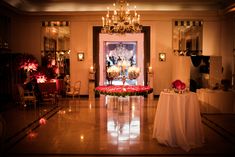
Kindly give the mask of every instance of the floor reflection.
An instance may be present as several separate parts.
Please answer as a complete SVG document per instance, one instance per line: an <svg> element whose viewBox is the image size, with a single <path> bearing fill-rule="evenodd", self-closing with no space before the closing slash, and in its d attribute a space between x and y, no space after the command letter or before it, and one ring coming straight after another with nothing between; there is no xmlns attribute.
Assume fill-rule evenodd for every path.
<svg viewBox="0 0 235 157"><path fill-rule="evenodd" d="M115 138L117 138L117 142L122 141L135 140L140 134L140 114L141 116L140 104L139 102L141 98L140 96L136 97L135 96L131 97L123 97L107 96L106 102L107 106L107 130L110 135Z"/></svg>
<svg viewBox="0 0 235 157"><path fill-rule="evenodd" d="M7 121L7 132L10 128L16 132L23 129L25 125L24 115L28 115L27 122L36 121L33 125L23 130L20 136L16 136L6 143L4 143L4 151L10 156L86 156L115 156L113 155L133 156L137 155L144 156L165 156L170 154L173 156L177 155L182 156L189 154L189 156L198 156L198 153L203 154L206 156L217 153L221 153L221 156L225 156L227 152L234 152L234 145L220 135L228 135L224 131L219 134L213 129L217 129L211 121L231 132L234 130L234 115L203 115L205 134L207 140L204 147L195 149L190 152L185 152L181 149L162 146L155 140L152 139L153 122L157 105L158 99L152 100L145 99L142 97L112 97L103 95L98 99L91 101L87 99L60 99L58 107L54 108L47 105L40 109L35 121L35 109L31 109L23 111L19 110L16 113L16 107L6 112L1 116ZM41 118L40 113L46 110L48 111Z"/></svg>

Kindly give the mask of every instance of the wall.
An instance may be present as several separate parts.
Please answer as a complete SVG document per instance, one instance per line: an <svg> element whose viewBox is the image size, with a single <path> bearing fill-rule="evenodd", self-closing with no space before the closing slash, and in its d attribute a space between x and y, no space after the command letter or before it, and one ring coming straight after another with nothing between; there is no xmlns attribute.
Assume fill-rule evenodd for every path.
<svg viewBox="0 0 235 157"><path fill-rule="evenodd" d="M37 15L33 16L23 15L13 18L12 23L11 41L10 43L12 51L32 53L40 60L40 31L42 21L51 20L66 20L71 22L71 38L70 42L71 54L70 58L71 60L71 81L81 80L82 84L81 95L88 95L88 76L89 68L92 64L93 60L92 55L92 26L99 26L102 24L101 17L106 13L102 12L95 13L87 12L83 12L81 13L72 13L67 15L63 14L47 15ZM226 49L226 53L221 50L226 47L227 37L227 33L221 33L228 28L226 24L222 26L222 22L221 22L217 12L166 12L162 12L140 12L141 16L141 22L143 25L151 27L151 44L150 42L151 50L150 54L151 60L151 65L153 68L154 95L158 95L162 89L167 88L170 86L172 79L172 62L173 58L172 47L172 19L201 19L204 21L203 28L203 55L223 55L225 59L228 54L233 53ZM85 61L78 61L76 56L78 51L84 51L85 55ZM160 52L166 53L166 62L159 62L158 56ZM225 71L230 71L228 69L232 67L230 60L227 66L227 61L229 57L222 62L226 62L226 66L224 66Z"/></svg>
<svg viewBox="0 0 235 157"><path fill-rule="evenodd" d="M37 22L30 18L28 20L17 16L12 18L11 27L11 40L9 45L13 53L14 52L29 53L34 54L37 59L39 60L40 58L40 24L38 20Z"/></svg>
<svg viewBox="0 0 235 157"><path fill-rule="evenodd" d="M222 78L225 79L230 79L231 81L232 75L234 72L233 66L232 65L234 64L233 57L233 40L235 40L233 36L233 33L235 33L235 27L233 24L233 18L235 15L235 11L234 14L227 14L227 16L223 17L221 21L221 46L220 50L222 58L222 66L224 70L223 69L223 74Z"/></svg>

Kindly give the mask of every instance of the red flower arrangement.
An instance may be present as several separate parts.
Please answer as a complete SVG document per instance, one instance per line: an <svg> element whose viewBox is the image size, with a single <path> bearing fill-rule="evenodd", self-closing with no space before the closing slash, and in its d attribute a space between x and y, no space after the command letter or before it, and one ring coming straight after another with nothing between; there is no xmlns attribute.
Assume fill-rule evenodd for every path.
<svg viewBox="0 0 235 157"><path fill-rule="evenodd" d="M32 55L25 54L21 56L20 55L19 68L24 70L26 73L26 79L24 83L28 83L32 78L34 74L37 70L38 66L38 62L37 61Z"/></svg>
<svg viewBox="0 0 235 157"><path fill-rule="evenodd" d="M38 72L40 73L35 74L34 76L36 77L37 81L37 83L45 83L47 80L47 76L46 78L45 74Z"/></svg>
<svg viewBox="0 0 235 157"><path fill-rule="evenodd" d="M124 96L122 97L129 96L142 96L147 95L153 92L153 88L151 88L148 86L143 86L139 85L135 86L128 85L122 86L124 85L117 85L113 86L99 86L95 88L95 92L98 94L101 94L115 96Z"/></svg>
<svg viewBox="0 0 235 157"><path fill-rule="evenodd" d="M172 88L173 88L175 92L179 93L183 93L185 91L186 87L185 83L179 80L176 80L172 82Z"/></svg>
<svg viewBox="0 0 235 157"><path fill-rule="evenodd" d="M36 60L33 60L29 59L27 60L23 60L20 64L20 68L21 68L27 71L37 71L38 64Z"/></svg>

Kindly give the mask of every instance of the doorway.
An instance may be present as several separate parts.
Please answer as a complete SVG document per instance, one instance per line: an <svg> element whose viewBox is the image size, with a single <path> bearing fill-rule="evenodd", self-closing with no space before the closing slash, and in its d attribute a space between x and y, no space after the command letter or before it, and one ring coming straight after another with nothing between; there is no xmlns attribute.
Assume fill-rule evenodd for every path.
<svg viewBox="0 0 235 157"><path fill-rule="evenodd" d="M130 69L134 67L138 68L137 62L137 58L136 54L137 50L137 42L135 41L108 41L104 43L105 47L105 67L106 71L110 70L114 67L116 67L120 70L120 74L119 78L115 78L112 82L113 85L122 85L123 83L121 79L124 77L127 78L125 82L126 85L137 85L137 79L135 78L131 78L131 80L128 76L130 75ZM108 84L110 83L109 80L107 80L108 77L106 75L106 80L105 80L104 84Z"/></svg>
<svg viewBox="0 0 235 157"><path fill-rule="evenodd" d="M100 50L100 40L99 36L101 32L101 26L94 26L93 29L93 63L96 67L95 80L95 85L96 87L100 85L101 85L100 82L104 82L100 80L100 74L101 76L100 69L100 57L105 57L98 53L102 52ZM141 70L143 72L143 76L142 80L143 80L142 84L147 85L148 75L147 77L147 72L148 66L150 62L150 26L143 26L142 32L143 36L143 51L141 52L144 57L142 58L143 62L143 66ZM104 60L103 58L102 62L102 64ZM119 41L121 40L116 40ZM104 33L103 35L105 35ZM119 36L121 36L120 34Z"/></svg>
<svg viewBox="0 0 235 157"><path fill-rule="evenodd" d="M118 64L118 62L122 64L126 64L124 70L123 68L124 66L120 65L118 66L122 71L119 73L123 73L120 75L127 75L127 68L131 66L127 64L131 64L130 60L134 57L134 61L131 63L136 65L140 70L140 74L138 78L136 80L136 84L134 85L144 85L144 57L145 57L143 53L144 49L144 37L143 33L137 33L135 34L127 33L122 35L116 34L100 34L99 37L99 64L100 62L99 71L100 75L99 76L99 85L107 85L107 79L106 75L107 67L106 63L109 59L110 57L115 59L113 61L114 64ZM114 83L119 84L123 84L120 82L122 82L120 78L114 80ZM134 83L128 79L126 80L130 83ZM107 55L107 54L111 56L107 56Z"/></svg>

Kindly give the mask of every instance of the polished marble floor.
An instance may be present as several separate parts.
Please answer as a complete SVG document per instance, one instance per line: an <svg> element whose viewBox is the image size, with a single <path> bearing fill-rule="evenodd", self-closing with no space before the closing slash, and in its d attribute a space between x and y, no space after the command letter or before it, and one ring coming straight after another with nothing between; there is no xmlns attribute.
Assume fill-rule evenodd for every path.
<svg viewBox="0 0 235 157"><path fill-rule="evenodd" d="M173 148L160 145L154 138L152 140L153 122L157 105L158 99L151 100L141 97L122 98L106 97L102 97L91 100L85 98L79 99L70 99L60 98L58 105L46 104L42 104L36 108L29 106L25 108L21 108L15 104L6 108L1 111L1 121L5 129L3 138L1 141L1 152L2 156L235 156L235 114L202 114L202 119L205 136L205 143L202 147L193 149L187 152L178 148Z"/></svg>

